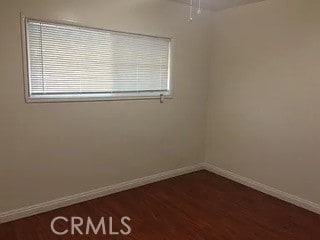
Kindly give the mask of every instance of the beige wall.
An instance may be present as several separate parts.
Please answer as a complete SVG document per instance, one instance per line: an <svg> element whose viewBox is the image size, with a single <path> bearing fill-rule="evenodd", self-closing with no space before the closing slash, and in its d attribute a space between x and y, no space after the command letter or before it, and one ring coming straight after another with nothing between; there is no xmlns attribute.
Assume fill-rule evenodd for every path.
<svg viewBox="0 0 320 240"><path fill-rule="evenodd" d="M0 5L0 178L0 213L6 211L50 200L177 168L199 163L205 158L209 163L320 204L320 193L318 189L320 162L320 110L318 106L320 101L320 69L317 65L320 60L320 2L316 0L268 0L264 2L211 14L206 13L190 24L186 24L187 6L161 0L27 0L1 0ZM158 100L79 103L29 104L24 103L19 17L20 10L30 17L56 20L67 19L86 25L116 30L174 37L173 79L174 98L161 105ZM208 96L207 121L205 117L207 91ZM205 151L205 126L207 122L207 138ZM211 86L207 89L207 80Z"/></svg>
<svg viewBox="0 0 320 240"><path fill-rule="evenodd" d="M320 175L320 62L320 0L268 0L264 2L216 13L213 21L212 56L212 71L209 92L208 123L206 153L206 161L214 165L317 203L320 203L320 193L319 189Z"/></svg>
<svg viewBox="0 0 320 240"><path fill-rule="evenodd" d="M192 24L186 24L187 16L187 6L160 0L15 0L1 0L0 5L0 130L0 212L27 206L145 176L202 162L204 155L206 82L209 70L208 33L208 16L204 15ZM164 104L159 104L159 100L125 101L82 103L26 104L24 100L22 65L22 54L20 40L20 25L19 11L30 17L56 20L69 19L86 25L124 31L174 37L173 80L174 96Z"/></svg>

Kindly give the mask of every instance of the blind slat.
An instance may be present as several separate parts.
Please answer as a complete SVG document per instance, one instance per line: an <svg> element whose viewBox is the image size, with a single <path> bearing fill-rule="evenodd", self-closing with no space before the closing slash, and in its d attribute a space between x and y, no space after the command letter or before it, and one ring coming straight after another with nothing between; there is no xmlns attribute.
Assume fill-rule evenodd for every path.
<svg viewBox="0 0 320 240"><path fill-rule="evenodd" d="M29 88L31 97L50 95L80 95L94 93L102 94L107 93L143 93L148 92L157 94L170 91L168 85L169 78L169 55L170 39L152 37L94 29L51 23L42 22L31 20L27 20L27 37L29 64Z"/></svg>

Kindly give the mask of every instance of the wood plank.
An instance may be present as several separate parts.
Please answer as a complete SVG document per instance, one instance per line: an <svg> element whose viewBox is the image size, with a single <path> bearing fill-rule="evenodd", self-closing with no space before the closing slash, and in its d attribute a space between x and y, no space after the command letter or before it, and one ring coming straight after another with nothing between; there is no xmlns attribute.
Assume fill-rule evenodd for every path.
<svg viewBox="0 0 320 240"><path fill-rule="evenodd" d="M200 171L195 173L189 174L126 191L46 213L0 225L0 239L13 240L53 240L58 239L79 240L84 239L97 240L104 239L153 240L234 240L283 240L287 239L294 240L320 240L320 216L318 215L221 177L206 171ZM78 234L74 235L57 236L52 233L50 227L51 220L57 216L63 216L69 219L73 216L90 217L97 223L101 217L113 217L115 229L121 229L120 220L122 216L128 216L132 219L130 225L133 231L129 236L113 236L100 234L87 236ZM70 227L70 223L59 222L58 228L62 230Z"/></svg>

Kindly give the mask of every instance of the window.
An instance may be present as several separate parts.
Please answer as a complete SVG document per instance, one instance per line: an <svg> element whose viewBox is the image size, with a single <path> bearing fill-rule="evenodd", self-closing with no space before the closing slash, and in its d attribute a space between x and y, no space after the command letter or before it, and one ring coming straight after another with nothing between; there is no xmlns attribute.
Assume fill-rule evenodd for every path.
<svg viewBox="0 0 320 240"><path fill-rule="evenodd" d="M27 85L27 100L42 100L81 99L134 98L158 97L162 94L170 96L170 39L164 38L110 31L99 29L60 24L26 19L25 24L26 31Z"/></svg>

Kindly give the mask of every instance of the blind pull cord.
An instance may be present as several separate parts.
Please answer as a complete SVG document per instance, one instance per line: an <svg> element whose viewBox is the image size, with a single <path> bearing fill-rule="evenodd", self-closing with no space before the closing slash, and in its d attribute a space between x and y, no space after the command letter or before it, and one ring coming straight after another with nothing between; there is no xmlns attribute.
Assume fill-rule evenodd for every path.
<svg viewBox="0 0 320 240"><path fill-rule="evenodd" d="M164 103L165 99L164 94L160 94L160 103Z"/></svg>

